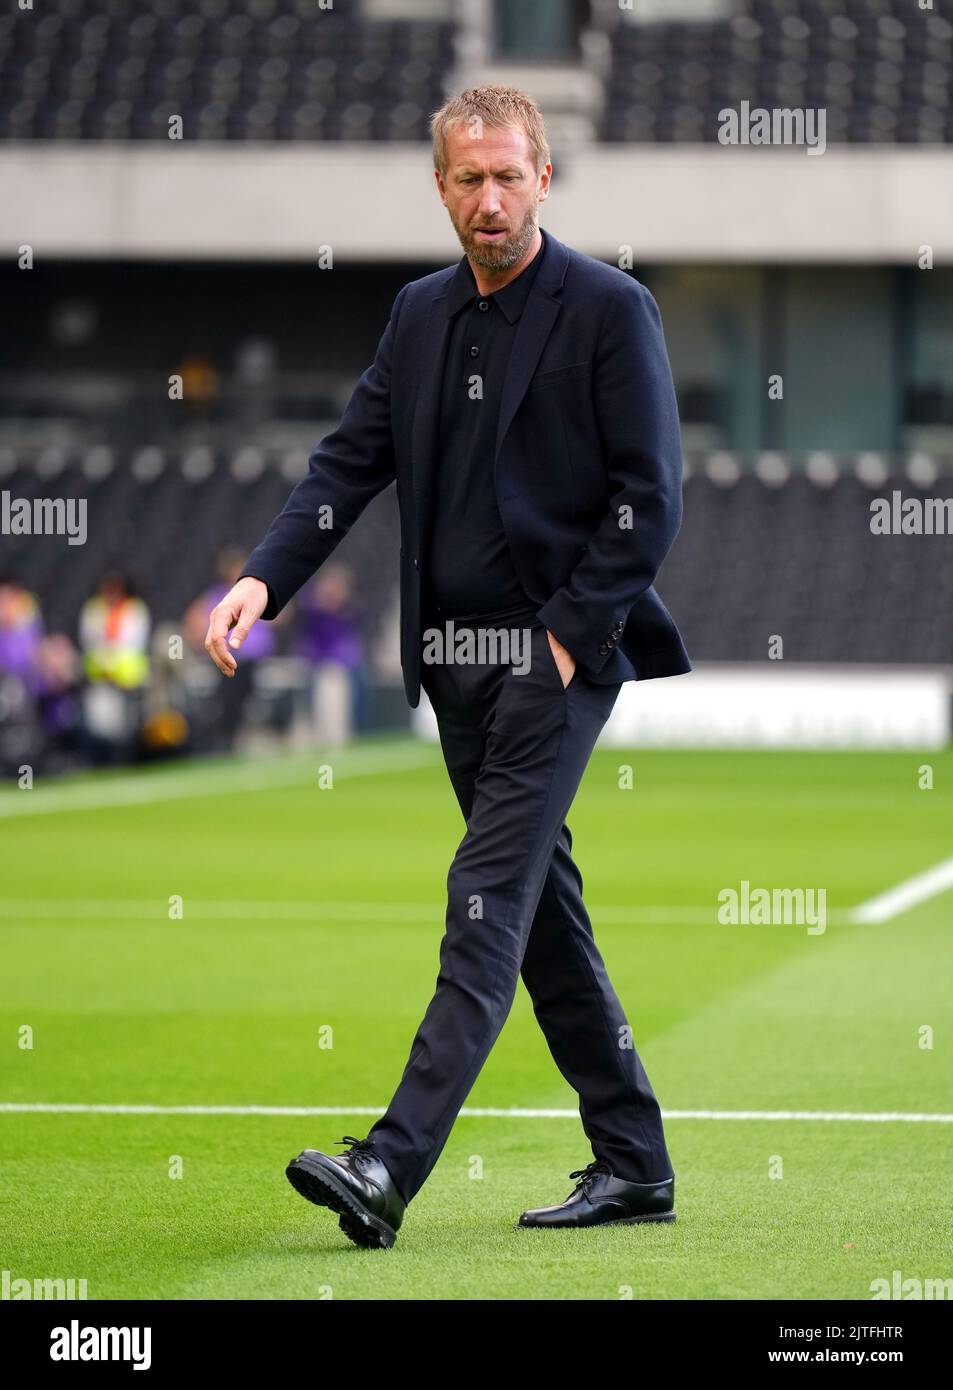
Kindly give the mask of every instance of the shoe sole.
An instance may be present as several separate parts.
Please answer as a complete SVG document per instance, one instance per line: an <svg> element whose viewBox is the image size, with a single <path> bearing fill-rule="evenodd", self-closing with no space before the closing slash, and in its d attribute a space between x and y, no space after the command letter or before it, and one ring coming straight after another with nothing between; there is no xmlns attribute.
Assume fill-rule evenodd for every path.
<svg viewBox="0 0 953 1390"><path fill-rule="evenodd" d="M600 1229L606 1226L620 1225L675 1222L676 1218L676 1211L641 1215L626 1218L618 1218L593 1225L580 1226L575 1223L565 1223L519 1222L514 1227L521 1230L530 1229Z"/></svg>
<svg viewBox="0 0 953 1390"><path fill-rule="evenodd" d="M340 1216L339 1227L352 1242L363 1248L391 1248L395 1243L396 1233L389 1225L369 1212L334 1174L325 1166L299 1156L292 1161L285 1170L287 1178L295 1190L315 1205L325 1206Z"/></svg>

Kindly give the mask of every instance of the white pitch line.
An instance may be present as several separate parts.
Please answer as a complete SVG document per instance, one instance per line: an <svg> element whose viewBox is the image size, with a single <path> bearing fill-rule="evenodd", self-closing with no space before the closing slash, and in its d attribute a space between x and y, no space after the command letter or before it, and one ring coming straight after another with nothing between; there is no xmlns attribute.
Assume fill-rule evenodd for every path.
<svg viewBox="0 0 953 1390"><path fill-rule="evenodd" d="M263 790L293 784L317 783L318 767L328 762L336 775L346 779L429 765L436 761L433 749L402 744L396 748L386 748L316 752L310 765L305 755L300 761L262 767L251 764L237 764L179 774L164 773L136 774L97 783L84 783L78 786L56 785L0 794L0 818L6 818L104 808Z"/></svg>
<svg viewBox="0 0 953 1390"><path fill-rule="evenodd" d="M49 1103L0 1103L0 1114L59 1114L239 1116L300 1117L330 1117L375 1116L384 1113L386 1107L202 1106L197 1105L169 1106L146 1105ZM905 1112L860 1112L720 1110L663 1110L662 1115L665 1120L858 1122L865 1123L953 1123L953 1113ZM458 1114L463 1118L547 1119L579 1119L578 1109L464 1107Z"/></svg>
<svg viewBox="0 0 953 1390"><path fill-rule="evenodd" d="M905 912L914 906L953 887L953 858L942 862L859 905L852 910L851 919L858 923L877 923L887 921Z"/></svg>
<svg viewBox="0 0 953 1390"><path fill-rule="evenodd" d="M442 917L446 910L446 900L423 903L373 903L349 901L234 901L185 899L186 920L197 922L230 921L238 919L289 922L308 921L412 922ZM143 920L168 923L168 902L163 898L133 900L35 899L0 899L0 920L9 919L68 921L75 919ZM600 922L653 924L716 923L717 908L648 906L602 908L590 905L590 914Z"/></svg>

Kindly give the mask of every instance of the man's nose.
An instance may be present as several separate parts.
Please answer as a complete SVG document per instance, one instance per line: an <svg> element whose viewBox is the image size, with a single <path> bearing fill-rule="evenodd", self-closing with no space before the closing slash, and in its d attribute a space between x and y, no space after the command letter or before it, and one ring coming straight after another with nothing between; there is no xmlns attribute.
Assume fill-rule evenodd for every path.
<svg viewBox="0 0 953 1390"><path fill-rule="evenodd" d="M481 214L485 216L495 216L501 207L501 200L499 192L492 183L485 183L481 192L479 208Z"/></svg>

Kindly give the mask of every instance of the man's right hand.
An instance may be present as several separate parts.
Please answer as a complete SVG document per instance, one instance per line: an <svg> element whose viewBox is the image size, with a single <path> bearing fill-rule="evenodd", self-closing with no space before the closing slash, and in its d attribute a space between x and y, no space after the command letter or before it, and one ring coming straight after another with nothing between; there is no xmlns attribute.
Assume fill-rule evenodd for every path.
<svg viewBox="0 0 953 1390"><path fill-rule="evenodd" d="M268 603L268 590L265 583L253 577L244 577L239 580L211 613L204 646L220 671L227 676L235 676L237 663L228 646L238 649ZM234 631L226 646L226 637L233 627Z"/></svg>

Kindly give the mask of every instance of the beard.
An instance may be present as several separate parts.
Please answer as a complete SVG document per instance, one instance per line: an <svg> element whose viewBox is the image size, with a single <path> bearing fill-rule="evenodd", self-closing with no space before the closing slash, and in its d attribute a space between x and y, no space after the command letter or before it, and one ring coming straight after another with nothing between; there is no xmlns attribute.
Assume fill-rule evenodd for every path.
<svg viewBox="0 0 953 1390"><path fill-rule="evenodd" d="M518 264L528 250L534 238L537 228L538 200L534 200L518 229L507 231L503 237L492 243L480 240L476 234L479 224L468 230L461 227L451 213L451 220L464 252L472 263L487 271L500 271L509 269Z"/></svg>

